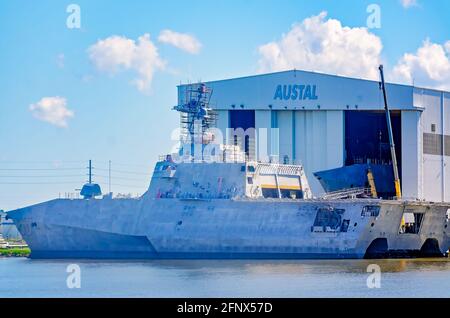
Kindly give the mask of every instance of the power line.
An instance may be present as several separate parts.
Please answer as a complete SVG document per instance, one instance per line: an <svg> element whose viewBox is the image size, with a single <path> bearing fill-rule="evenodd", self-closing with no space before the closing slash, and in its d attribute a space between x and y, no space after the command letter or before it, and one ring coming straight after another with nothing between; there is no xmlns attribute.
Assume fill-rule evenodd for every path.
<svg viewBox="0 0 450 318"><path fill-rule="evenodd" d="M84 168L0 168L0 171L55 171L80 170L84 170Z"/></svg>
<svg viewBox="0 0 450 318"><path fill-rule="evenodd" d="M146 181L148 180L134 178L122 177L114 176L115 179L127 180L134 181ZM94 175L94 176L102 178L108 178L109 180L109 176L99 175Z"/></svg>
<svg viewBox="0 0 450 318"><path fill-rule="evenodd" d="M59 182L0 182L0 185L29 185L46 184L78 184L81 182L79 181L63 181Z"/></svg>
<svg viewBox="0 0 450 318"><path fill-rule="evenodd" d="M42 178L67 177L82 177L85 175L76 174L78 175L0 175L0 178Z"/></svg>
<svg viewBox="0 0 450 318"><path fill-rule="evenodd" d="M51 184L80 184L80 181L68 181L66 182L0 182L0 185L32 185ZM141 188L147 188L147 185L127 185L123 184L111 183L111 185L116 186L124 187ZM106 186L108 184L104 182L99 183Z"/></svg>
<svg viewBox="0 0 450 318"><path fill-rule="evenodd" d="M143 172L131 171L119 170L115 170L113 169L110 171L114 172L126 174L130 174L143 175L151 175L151 173ZM104 171L109 171L108 169L98 168L97 169L97 170Z"/></svg>
<svg viewBox="0 0 450 318"><path fill-rule="evenodd" d="M65 161L61 160L61 161L57 160L51 161L14 161L0 160L0 165L4 164L7 165L13 164L14 165L23 165L28 164L32 165L37 164L41 165L45 164L54 165L61 165L79 163L84 163L89 160L81 160ZM113 161L114 165L120 166L131 167L139 167L147 169L151 167L152 165L150 162L147 166L147 164L127 163L115 162ZM95 161L96 163L109 164L109 161Z"/></svg>
<svg viewBox="0 0 450 318"><path fill-rule="evenodd" d="M113 183L110 185L124 187L139 188L143 189L145 188L146 190L147 186L141 186L133 185L129 185L119 184ZM105 183L99 183L102 185L108 185Z"/></svg>
<svg viewBox="0 0 450 318"><path fill-rule="evenodd" d="M0 160L0 164L52 164L52 165L56 164L75 163L82 163L87 162L84 160L79 160L67 161L63 160L43 161L39 161L13 160Z"/></svg>
<svg viewBox="0 0 450 318"><path fill-rule="evenodd" d="M134 164L130 164L120 163L114 162L114 165L121 166L136 167L148 168L152 165L148 165Z"/></svg>
<svg viewBox="0 0 450 318"><path fill-rule="evenodd" d="M17 167L7 168L1 167L0 171L7 172L24 172L23 174L6 174L0 175L0 180L0 185L35 185L52 184L56 185L61 184L79 184L83 181L55 180L54 178L81 178L85 177L85 174L54 174L30 174L25 172L43 171L52 171L56 172L67 171L85 171L86 168L80 167L65 167L37 168L31 167L15 168ZM137 188L145 189L147 186L148 180L122 176L120 174L129 174L144 177L151 176L151 173L142 171L116 170L111 170L111 161L108 161L108 169L96 168L92 167L91 161L89 159L89 182L92 182L91 176L95 176L97 178L108 178L108 183L103 183L103 185L108 185L110 190L112 185L113 186ZM120 176L113 176L119 180L132 181L140 183L142 182L142 185L133 184L111 183L112 173ZM91 170L107 171L109 176L93 174ZM117 164L124 166L134 166L131 164ZM75 163L80 161L71 161ZM45 180L48 177L50 181ZM20 179L17 181L13 180L15 179ZM31 163L31 161L25 163ZM44 180L39 180L40 178Z"/></svg>
<svg viewBox="0 0 450 318"><path fill-rule="evenodd" d="M120 166L137 167L148 168L152 165L150 164L146 164L128 163L123 163L114 161L110 161L115 165ZM109 164L109 161L95 161L95 163Z"/></svg>

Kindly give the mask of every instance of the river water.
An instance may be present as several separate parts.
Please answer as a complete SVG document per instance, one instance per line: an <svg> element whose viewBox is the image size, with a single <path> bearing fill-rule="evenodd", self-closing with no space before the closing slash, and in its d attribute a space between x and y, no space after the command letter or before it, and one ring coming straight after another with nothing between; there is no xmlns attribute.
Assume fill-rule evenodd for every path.
<svg viewBox="0 0 450 318"><path fill-rule="evenodd" d="M251 260L194 260L125 262L121 261L33 260L25 258L0 258L0 298L5 297L450 297L450 259L368 260L311 260L289 261ZM70 264L77 264L80 271L75 280L67 270ZM381 272L378 277L367 271L369 264L377 264ZM71 282L80 282L80 288L68 288L67 279ZM368 279L371 287L377 286L378 281L380 288L368 288Z"/></svg>

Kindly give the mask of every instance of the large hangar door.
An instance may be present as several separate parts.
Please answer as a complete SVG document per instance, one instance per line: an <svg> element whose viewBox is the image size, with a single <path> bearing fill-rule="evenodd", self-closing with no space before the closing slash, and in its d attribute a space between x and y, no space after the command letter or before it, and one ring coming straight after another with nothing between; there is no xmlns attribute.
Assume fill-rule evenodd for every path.
<svg viewBox="0 0 450 318"><path fill-rule="evenodd" d="M387 172L375 179L378 188L393 188L393 181L389 140L386 119L386 115L384 111L345 111L345 165L348 166L358 164L371 164L373 172L382 171ZM401 155L402 151L401 138L401 111L391 111L391 119L398 166L400 177L402 166ZM396 193L390 193L385 193L386 196L391 196ZM388 174L392 180L385 180Z"/></svg>
<svg viewBox="0 0 450 318"><path fill-rule="evenodd" d="M345 164L350 165L360 163L387 164L391 163L391 158L388 133L387 129L386 116L384 111L345 111ZM400 111L391 111L391 119L397 158L399 169L401 169L401 115Z"/></svg>
<svg viewBox="0 0 450 318"><path fill-rule="evenodd" d="M247 159L251 160L255 159L255 110L229 110L229 126L233 131L231 138L234 145L240 145L244 151ZM244 131L239 131L240 128Z"/></svg>

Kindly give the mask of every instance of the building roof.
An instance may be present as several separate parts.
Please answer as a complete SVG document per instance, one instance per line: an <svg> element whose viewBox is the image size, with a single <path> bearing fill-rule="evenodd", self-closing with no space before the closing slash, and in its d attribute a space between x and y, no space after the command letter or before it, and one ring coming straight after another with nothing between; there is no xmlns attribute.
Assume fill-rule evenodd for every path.
<svg viewBox="0 0 450 318"><path fill-rule="evenodd" d="M345 79L363 81L375 83L379 83L379 81L369 79L353 77L335 74L331 74L322 72L311 71L292 69L289 70L279 71L251 75L228 78L216 80L207 81L203 82L211 84L214 83L218 83L226 81L243 80L256 77L260 77L277 74L294 73L306 73L324 76L340 79ZM400 83L386 82L386 84L397 86L400 86L412 88L421 89L439 92L450 93L450 91L443 90L427 87L419 86L404 84ZM188 83L186 84L181 84L177 87L184 86L188 86L194 83Z"/></svg>

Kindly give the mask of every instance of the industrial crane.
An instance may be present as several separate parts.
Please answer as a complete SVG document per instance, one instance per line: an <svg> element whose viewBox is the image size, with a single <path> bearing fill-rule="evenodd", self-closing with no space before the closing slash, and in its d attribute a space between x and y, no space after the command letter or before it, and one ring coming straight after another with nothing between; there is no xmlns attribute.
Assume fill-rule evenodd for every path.
<svg viewBox="0 0 450 318"><path fill-rule="evenodd" d="M389 139L391 154L392 163L394 176L394 181L396 197L397 199L401 199L401 190L399 174L397 164L396 154L391 121L390 112L388 105L387 99L387 95L385 85L383 69L383 65L380 65L379 68L381 79L380 87L383 91L384 103L384 108L386 113L387 127Z"/></svg>

